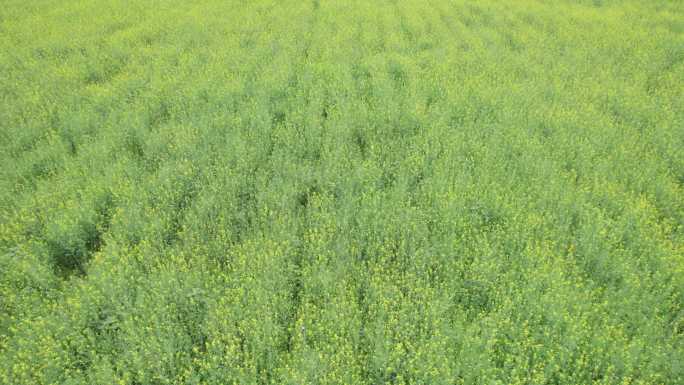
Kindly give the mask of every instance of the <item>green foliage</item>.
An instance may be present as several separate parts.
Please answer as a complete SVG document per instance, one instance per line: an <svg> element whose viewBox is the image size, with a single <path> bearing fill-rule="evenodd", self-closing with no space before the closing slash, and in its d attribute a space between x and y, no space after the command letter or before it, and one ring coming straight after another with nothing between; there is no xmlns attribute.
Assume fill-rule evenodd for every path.
<svg viewBox="0 0 684 385"><path fill-rule="evenodd" d="M0 384L684 384L684 79L684 10L677 1L358 1L95 1L85 2L8 0L0 7L0 212Z"/></svg>

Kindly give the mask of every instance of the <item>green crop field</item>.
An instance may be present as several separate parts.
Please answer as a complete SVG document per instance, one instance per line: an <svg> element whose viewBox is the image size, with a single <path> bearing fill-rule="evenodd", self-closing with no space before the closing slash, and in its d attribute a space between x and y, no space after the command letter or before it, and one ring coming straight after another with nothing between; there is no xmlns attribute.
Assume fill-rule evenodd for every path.
<svg viewBox="0 0 684 385"><path fill-rule="evenodd" d="M0 6L0 385L322 384L607 384L684 384L684 3L680 0L347 0L196 0L3 0Z"/></svg>

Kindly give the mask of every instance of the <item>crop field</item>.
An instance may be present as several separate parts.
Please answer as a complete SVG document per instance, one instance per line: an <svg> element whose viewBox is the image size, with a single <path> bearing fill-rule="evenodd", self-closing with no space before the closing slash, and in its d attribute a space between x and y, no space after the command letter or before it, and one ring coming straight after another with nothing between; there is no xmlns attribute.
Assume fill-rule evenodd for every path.
<svg viewBox="0 0 684 385"><path fill-rule="evenodd" d="M3 0L0 6L0 385L316 384L666 384L684 384L684 3L680 0L498 0L130 1Z"/></svg>

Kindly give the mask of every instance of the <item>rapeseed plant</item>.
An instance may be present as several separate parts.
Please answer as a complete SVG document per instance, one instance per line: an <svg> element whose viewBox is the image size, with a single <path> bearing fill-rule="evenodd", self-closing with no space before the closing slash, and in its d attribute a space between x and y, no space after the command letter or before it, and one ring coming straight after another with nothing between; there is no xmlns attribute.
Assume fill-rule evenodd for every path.
<svg viewBox="0 0 684 385"><path fill-rule="evenodd" d="M156 1L39 2L9 0L0 12L0 185L0 384L674 384L684 382L684 119L681 80L684 76L684 14L677 1L416 1Z"/></svg>

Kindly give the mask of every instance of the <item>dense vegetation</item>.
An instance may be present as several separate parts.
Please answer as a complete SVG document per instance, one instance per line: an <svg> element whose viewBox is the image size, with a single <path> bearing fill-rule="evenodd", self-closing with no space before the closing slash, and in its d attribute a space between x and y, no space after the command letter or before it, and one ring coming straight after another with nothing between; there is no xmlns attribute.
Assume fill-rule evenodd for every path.
<svg viewBox="0 0 684 385"><path fill-rule="evenodd" d="M253 1L3 0L0 15L0 384L684 384L684 8L681 1L468 1L455 0Z"/></svg>

